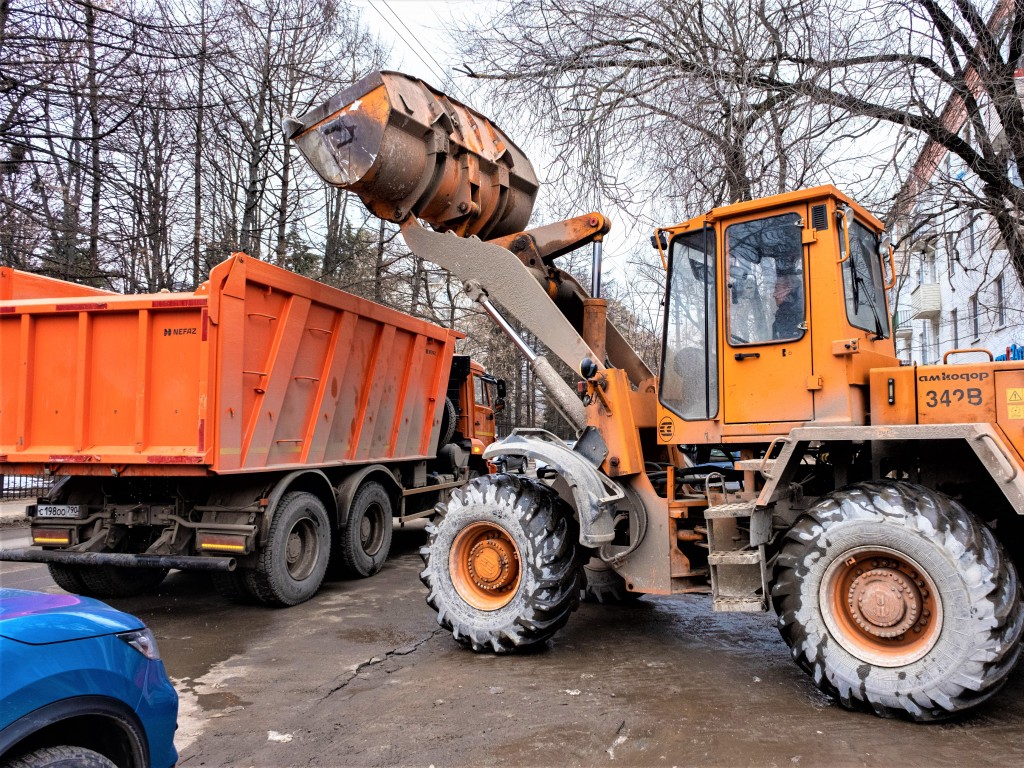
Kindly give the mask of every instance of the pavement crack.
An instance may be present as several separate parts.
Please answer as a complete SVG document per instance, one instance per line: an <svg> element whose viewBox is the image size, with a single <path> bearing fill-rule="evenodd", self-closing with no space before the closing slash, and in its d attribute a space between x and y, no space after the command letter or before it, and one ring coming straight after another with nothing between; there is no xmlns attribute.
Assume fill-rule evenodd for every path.
<svg viewBox="0 0 1024 768"><path fill-rule="evenodd" d="M415 643L408 644L388 651L382 656L375 656L355 666L344 679L325 694L320 700L321 702L346 687L365 669L382 664L388 660L397 656L407 656L413 653L426 643L439 634L444 633L445 629L437 629Z"/></svg>

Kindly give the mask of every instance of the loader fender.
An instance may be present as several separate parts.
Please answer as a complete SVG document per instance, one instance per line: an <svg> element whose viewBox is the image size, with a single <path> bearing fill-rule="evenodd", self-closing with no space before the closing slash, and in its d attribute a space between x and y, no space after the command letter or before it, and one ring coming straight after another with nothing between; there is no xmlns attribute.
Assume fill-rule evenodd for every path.
<svg viewBox="0 0 1024 768"><path fill-rule="evenodd" d="M485 459L506 455L529 457L541 461L557 471L571 491L572 498L562 498L577 511L580 527L580 543L587 547L596 548L611 542L614 537L614 511L625 495L623 489L602 473L588 460L562 443L518 434L513 434L500 441L491 444L483 453Z"/></svg>

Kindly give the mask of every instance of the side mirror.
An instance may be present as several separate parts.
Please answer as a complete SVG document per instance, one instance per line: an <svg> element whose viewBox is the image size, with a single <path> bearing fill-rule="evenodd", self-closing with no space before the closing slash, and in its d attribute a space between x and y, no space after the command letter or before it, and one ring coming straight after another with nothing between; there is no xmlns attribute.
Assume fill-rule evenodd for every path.
<svg viewBox="0 0 1024 768"><path fill-rule="evenodd" d="M503 397L499 397L493 404L492 407L493 413L497 414L505 410L506 406L506 402Z"/></svg>
<svg viewBox="0 0 1024 768"><path fill-rule="evenodd" d="M503 379L498 379L496 382L496 389L499 400L503 400L506 397L507 391L506 381Z"/></svg>

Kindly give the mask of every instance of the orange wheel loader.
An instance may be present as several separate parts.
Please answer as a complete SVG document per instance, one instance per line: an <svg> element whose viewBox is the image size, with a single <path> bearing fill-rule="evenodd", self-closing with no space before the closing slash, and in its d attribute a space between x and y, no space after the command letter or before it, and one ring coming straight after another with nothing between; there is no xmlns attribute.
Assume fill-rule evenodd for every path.
<svg viewBox="0 0 1024 768"><path fill-rule="evenodd" d="M453 272L534 366L551 403L579 432L572 448L544 431L520 430L487 448L485 457L529 456L545 464L541 479L499 474L474 479L441 507L423 552L427 601L458 642L476 651L507 652L545 642L568 621L582 593L607 601L645 594L709 593L715 611L774 611L782 637L815 684L848 707L925 721L947 718L990 699L1000 688L1018 660L1024 616L1013 553L1018 552L1024 500L1024 365L1016 362L971 362L955 351L939 365L901 365L895 353L887 294L895 281L893 256L881 221L836 188L826 186L720 207L653 235L667 272L661 371L655 376L609 321L599 284L601 245L609 224L598 212L526 230L538 184L524 154L487 118L409 76L376 72L305 115L285 119L286 133L326 182L355 191L377 215L397 223L414 253ZM505 321L507 311L582 378L577 393ZM591 244L594 279L585 287L557 265L560 255Z"/></svg>

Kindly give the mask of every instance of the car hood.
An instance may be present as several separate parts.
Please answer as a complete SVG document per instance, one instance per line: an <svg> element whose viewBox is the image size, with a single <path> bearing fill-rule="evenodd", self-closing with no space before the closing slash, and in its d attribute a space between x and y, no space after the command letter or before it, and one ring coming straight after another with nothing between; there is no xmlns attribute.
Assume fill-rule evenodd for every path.
<svg viewBox="0 0 1024 768"><path fill-rule="evenodd" d="M48 594L0 587L0 636L28 644L38 645L63 642L141 629L144 625L138 618L114 609L98 600L67 594Z"/></svg>

